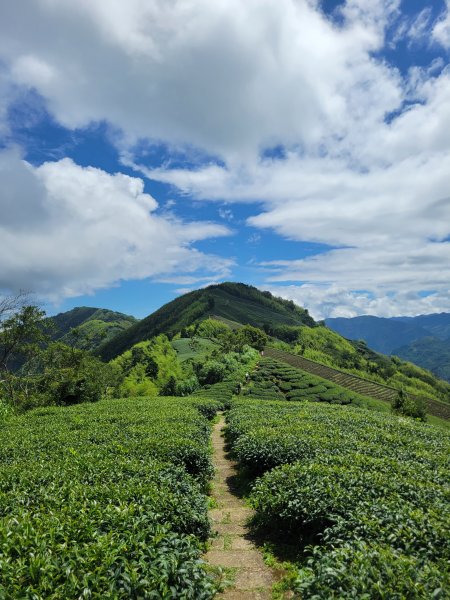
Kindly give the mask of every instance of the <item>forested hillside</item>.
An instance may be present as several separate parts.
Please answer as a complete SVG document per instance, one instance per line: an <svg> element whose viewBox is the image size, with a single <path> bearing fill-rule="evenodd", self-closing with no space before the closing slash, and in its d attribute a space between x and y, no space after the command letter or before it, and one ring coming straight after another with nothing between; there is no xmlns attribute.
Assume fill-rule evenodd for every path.
<svg viewBox="0 0 450 600"><path fill-rule="evenodd" d="M334 318L326 320L326 324L332 329L347 338L354 340L364 340L371 349L390 355L394 355L429 370L439 378L450 381L450 313L441 313L411 317L382 318L370 316L364 316L352 318Z"/></svg>
<svg viewBox="0 0 450 600"><path fill-rule="evenodd" d="M191 292L177 298L101 346L99 353L103 359L108 360L120 354L138 342L148 339L163 332L170 337L193 323L214 315L235 321L242 324L248 324L259 327L272 324L301 325L314 326L315 323L306 310L299 307L290 301L275 297L269 292L262 292L254 287L239 283L224 283Z"/></svg>
<svg viewBox="0 0 450 600"><path fill-rule="evenodd" d="M91 307L78 307L69 311L58 314L48 319L52 339L67 343L81 349L92 350L101 344L111 339L137 322L134 317L110 310Z"/></svg>

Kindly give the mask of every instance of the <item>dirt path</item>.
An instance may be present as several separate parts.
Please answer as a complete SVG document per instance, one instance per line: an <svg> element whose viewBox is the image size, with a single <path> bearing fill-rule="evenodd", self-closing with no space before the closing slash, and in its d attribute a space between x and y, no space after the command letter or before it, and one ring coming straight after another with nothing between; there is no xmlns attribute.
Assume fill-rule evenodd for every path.
<svg viewBox="0 0 450 600"><path fill-rule="evenodd" d="M216 502L217 508L210 510L210 516L213 522L213 529L217 534L211 541L211 548L204 558L211 564L222 567L225 571L227 579L233 580L233 584L217 597L228 600L243 600L247 599L264 600L271 598L271 589L275 579L271 570L265 565L261 553L251 541L246 523L252 512L235 493L233 487L233 481L237 473L236 464L227 458L222 431L225 425L225 418L221 416L219 422L214 426L212 440L214 452L213 459L215 470L212 495Z"/></svg>

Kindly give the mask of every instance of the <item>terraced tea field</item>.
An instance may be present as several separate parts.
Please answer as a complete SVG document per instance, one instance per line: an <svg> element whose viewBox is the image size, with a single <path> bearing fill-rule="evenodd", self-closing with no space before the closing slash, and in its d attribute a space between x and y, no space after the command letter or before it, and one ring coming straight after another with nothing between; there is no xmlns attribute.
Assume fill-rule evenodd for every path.
<svg viewBox="0 0 450 600"><path fill-rule="evenodd" d="M279 581L280 569L272 570L264 562L252 533L260 542L270 540L273 530L295 549L295 559L291 559L289 586L297 598L446 599L450 592L450 433L410 419L364 410L364 397L268 357L260 361L251 381L239 386L243 374L238 370L223 382L206 386L188 398L133 398L35 410L0 424L0 599L29 598L31 600L85 598L101 599L143 598L206 600L216 596L223 576L218 576L217 565L234 572L234 586L220 596L231 599L270 598L272 583ZM210 423L218 410L226 410L226 437L237 465L231 463L220 434L223 421L215 424L213 470ZM209 513L218 534L215 538L207 511L211 500L207 496L213 475L215 507ZM247 479L249 510L238 491L243 472ZM245 521L253 513L253 529Z"/></svg>
<svg viewBox="0 0 450 600"><path fill-rule="evenodd" d="M180 338L171 342L172 347L176 350L179 362L183 362L190 359L195 358L199 359L205 356L213 350L216 346L212 341L201 338Z"/></svg>
<svg viewBox="0 0 450 600"><path fill-rule="evenodd" d="M398 393L396 389L376 383L322 364L305 358L301 356L295 355L277 349L269 348L265 348L265 355L284 362L295 367L333 382L358 394L371 397L375 399L391 403ZM450 419L450 405L431 399L425 401L427 412L438 417L446 419Z"/></svg>
<svg viewBox="0 0 450 600"><path fill-rule="evenodd" d="M251 374L249 384L243 389L242 395L252 398L274 400L321 402L346 405L350 404L361 407L372 408L379 410L388 409L386 405L369 397L358 394L319 376L310 374L303 370L291 366L282 361L266 357L260 360L258 366Z"/></svg>

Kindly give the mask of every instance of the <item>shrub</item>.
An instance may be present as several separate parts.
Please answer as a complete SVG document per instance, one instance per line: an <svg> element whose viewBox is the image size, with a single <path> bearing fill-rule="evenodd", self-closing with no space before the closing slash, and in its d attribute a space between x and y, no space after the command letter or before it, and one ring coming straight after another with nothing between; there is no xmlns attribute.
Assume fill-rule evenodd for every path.
<svg viewBox="0 0 450 600"><path fill-rule="evenodd" d="M253 486L249 500L256 511L255 523L288 534L301 552L307 544L313 543L300 565L294 589L303 598L419 598L445 598L450 584L447 565L450 555L450 514L447 495L450 473L447 458L450 452L450 436L446 431L411 420L355 408L318 404L237 400L228 416L228 437L238 461L260 477Z"/></svg>
<svg viewBox="0 0 450 600"><path fill-rule="evenodd" d="M426 411L424 402L417 398L414 398L407 394L402 390L400 390L397 396L392 403L392 409L394 413L416 418L422 421L426 421Z"/></svg>
<svg viewBox="0 0 450 600"><path fill-rule="evenodd" d="M214 360L208 360L200 369L197 375L199 381L202 385L209 384L213 384L222 381L227 373L227 369L225 365L221 362Z"/></svg>
<svg viewBox="0 0 450 600"><path fill-rule="evenodd" d="M30 589L36 598L73 598L84 597L118 599L137 598L212 598L216 590L201 561L202 545L210 531L204 487L212 471L209 450L210 425L195 406L206 404L201 400L163 398L143 399L134 398L59 408L38 409L20 417L14 417L0 430L0 442L3 455L10 457L0 465L0 560L2 567L0 578L0 596L7 598L30 598Z"/></svg>

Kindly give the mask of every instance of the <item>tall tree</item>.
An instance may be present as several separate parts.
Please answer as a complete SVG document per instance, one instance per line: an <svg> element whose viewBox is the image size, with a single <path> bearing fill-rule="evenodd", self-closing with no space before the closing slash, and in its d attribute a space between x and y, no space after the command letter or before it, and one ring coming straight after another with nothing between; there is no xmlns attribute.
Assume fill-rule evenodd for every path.
<svg viewBox="0 0 450 600"><path fill-rule="evenodd" d="M40 346L47 338L43 322L46 313L36 305L31 304L29 294L20 293L13 296L7 296L0 301L0 384L9 401L14 404L15 400L15 392L13 367L30 359L39 351Z"/></svg>

